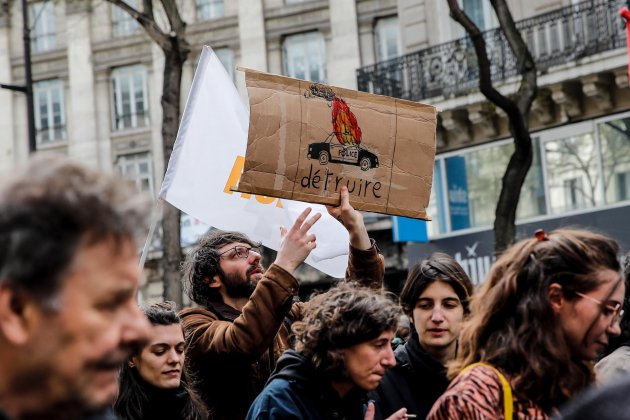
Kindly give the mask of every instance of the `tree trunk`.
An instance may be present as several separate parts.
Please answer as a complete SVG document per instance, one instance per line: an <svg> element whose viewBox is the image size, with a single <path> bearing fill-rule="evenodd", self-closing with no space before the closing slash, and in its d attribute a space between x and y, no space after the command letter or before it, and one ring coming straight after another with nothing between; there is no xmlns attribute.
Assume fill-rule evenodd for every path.
<svg viewBox="0 0 630 420"><path fill-rule="evenodd" d="M519 141L515 142L517 148L510 158L502 180L502 186L501 191L495 212L494 230L495 232L495 252L498 256L514 242L516 234L515 221L521 191L527 174L531 166L533 159L533 150L531 138L528 132L523 132L517 135L522 137ZM519 148L518 144L523 144Z"/></svg>
<svg viewBox="0 0 630 420"><path fill-rule="evenodd" d="M486 98L504 111L508 117L510 130L514 140L515 150L510 159L502 180L502 187L495 211L494 231L495 235L495 253L500 254L514 242L516 234L515 221L521 190L533 160L533 148L528 125L528 115L537 93L537 71L535 63L528 48L516 26L505 0L490 0L499 21L500 29L516 59L521 81L517 93L511 97L504 96L494 87L491 76L490 61L487 54L483 33L461 8L457 0L447 0L452 18L463 26L472 41L478 61L479 73L479 89Z"/></svg>
<svg viewBox="0 0 630 420"><path fill-rule="evenodd" d="M122 9L137 21L143 28L145 32L162 50L165 56L161 104L163 112L162 123L162 135L164 151L165 169L168 165L176 138L180 116L180 101L181 83L183 64L187 59L190 49L185 37L186 23L182 20L177 0L165 0L155 1L156 5L161 5L168 22L168 28L164 29L157 22L155 17L153 0L142 0L142 12L136 9L123 0L105 0L113 5ZM163 255L161 263L163 271L163 297L167 300L175 301L181 308L183 302L182 295L182 288L179 269L182 256L180 236L180 212L164 200L163 206L162 225L162 245Z"/></svg>
<svg viewBox="0 0 630 420"><path fill-rule="evenodd" d="M180 116L180 100L182 69L188 52L182 53L176 44L173 49L165 52L165 63L161 103L163 111L162 132L164 151L165 168L167 166L172 152L177 133ZM179 307L183 305L180 266L182 257L180 235L180 211L165 201L163 209L162 228L163 236L162 240L163 256L162 260L163 278L163 299L176 302Z"/></svg>

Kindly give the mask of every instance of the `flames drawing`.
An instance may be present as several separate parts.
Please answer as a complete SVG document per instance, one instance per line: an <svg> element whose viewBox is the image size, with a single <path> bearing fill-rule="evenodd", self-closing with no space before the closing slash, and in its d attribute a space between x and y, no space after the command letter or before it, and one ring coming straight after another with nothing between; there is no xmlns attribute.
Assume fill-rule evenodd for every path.
<svg viewBox="0 0 630 420"><path fill-rule="evenodd" d="M362 135L360 127L358 125L356 118L344 100L335 96L333 100L332 120L333 130L336 137L341 144L347 146L354 146L360 144Z"/></svg>
<svg viewBox="0 0 630 420"><path fill-rule="evenodd" d="M356 146L361 143L362 133L355 116L345 101L337 96L329 87L318 84L312 84L304 97L320 97L332 104L332 120L333 132L341 145L345 146Z"/></svg>

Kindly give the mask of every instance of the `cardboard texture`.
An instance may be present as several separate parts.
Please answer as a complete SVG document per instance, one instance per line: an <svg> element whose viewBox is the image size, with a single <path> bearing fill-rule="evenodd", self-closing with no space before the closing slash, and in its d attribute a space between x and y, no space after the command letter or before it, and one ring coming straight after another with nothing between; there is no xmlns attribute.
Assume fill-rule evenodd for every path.
<svg viewBox="0 0 630 420"><path fill-rule="evenodd" d="M351 203L355 209L429 220L426 210L430 197L436 148L437 109L429 105L344 89L251 70L244 68L250 104L250 119L247 149L243 174L235 191L322 204L338 204L341 186L348 186Z"/></svg>

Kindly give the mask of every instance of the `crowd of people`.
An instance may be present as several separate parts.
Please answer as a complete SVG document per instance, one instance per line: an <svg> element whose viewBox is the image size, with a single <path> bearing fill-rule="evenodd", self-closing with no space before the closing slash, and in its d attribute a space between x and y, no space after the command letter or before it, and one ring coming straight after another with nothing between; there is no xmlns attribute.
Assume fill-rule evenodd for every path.
<svg viewBox="0 0 630 420"><path fill-rule="evenodd" d="M624 314L630 268L621 266L619 245L607 236L584 229L563 228L519 241L497 258L483 284L475 289L463 268L451 256L437 252L411 267L399 298L383 289L384 259L365 227L361 213L352 208L346 187L340 193L340 204L327 210L349 231L349 262L344 281L300 303L295 272L318 243L311 229L321 216L305 210L290 228L280 230L281 242L275 261L267 268L262 266L260 245L240 232L213 231L201 237L182 262L182 280L194 305L178 313L172 302L141 306L136 302L141 275L136 246L143 237L150 203L129 185L61 157L38 156L2 184L0 198L0 419L395 419L617 419L630 418L630 402L625 396L630 389L630 330ZM404 339L395 336L405 329L409 332Z"/></svg>

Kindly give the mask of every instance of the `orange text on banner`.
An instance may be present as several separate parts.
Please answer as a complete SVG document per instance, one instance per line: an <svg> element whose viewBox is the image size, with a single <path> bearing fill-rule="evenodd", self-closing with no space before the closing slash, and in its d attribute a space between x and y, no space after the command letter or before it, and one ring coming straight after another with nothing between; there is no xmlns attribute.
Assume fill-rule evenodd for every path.
<svg viewBox="0 0 630 420"><path fill-rule="evenodd" d="M245 157L241 156L237 156L227 181L223 192L229 194L233 194L230 187L236 187L242 173L244 167ZM273 203L276 199L275 197L270 197L257 195L253 195L260 204L269 204ZM241 197L247 199L251 199L251 194L241 193ZM277 199L277 202L276 207L283 208L282 204L280 199Z"/></svg>

